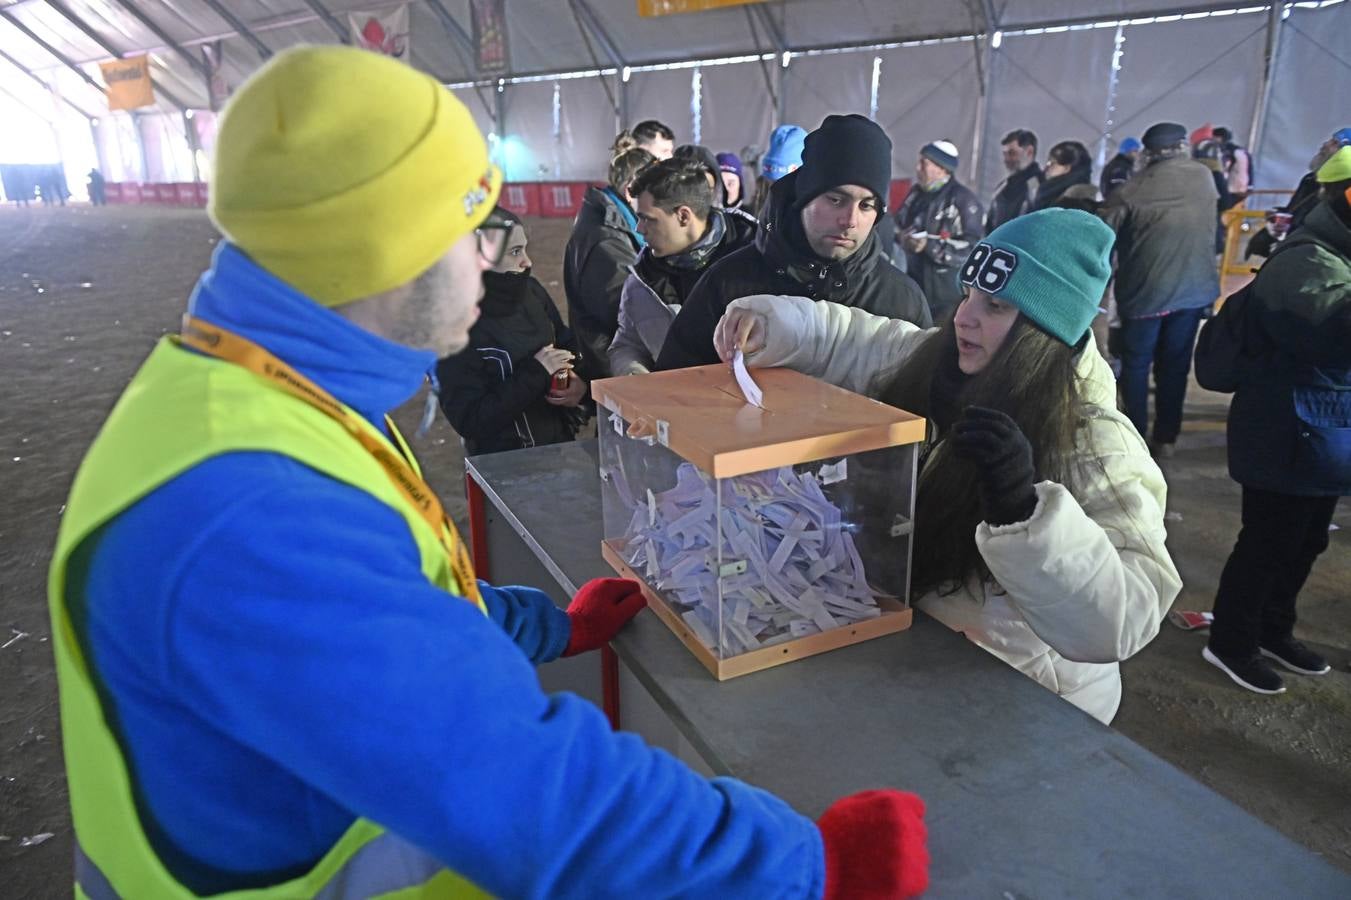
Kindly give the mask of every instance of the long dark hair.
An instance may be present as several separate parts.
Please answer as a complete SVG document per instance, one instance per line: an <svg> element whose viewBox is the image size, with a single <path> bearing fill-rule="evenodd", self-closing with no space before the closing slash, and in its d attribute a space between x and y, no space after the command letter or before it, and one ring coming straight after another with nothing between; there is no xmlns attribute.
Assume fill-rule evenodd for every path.
<svg viewBox="0 0 1351 900"><path fill-rule="evenodd" d="M962 584L973 572L984 578L990 575L975 545L975 530L983 518L978 489L978 473L972 464L958 457L943 440L951 425L968 405L998 409L1013 418L1031 443L1037 480L1051 480L1072 488L1080 474L1071 470L1077 431L1086 421L1075 371L1076 348L1066 345L1020 315L988 365L975 375L964 376L957 367L956 334L952 316L898 368L881 376L875 394L881 401L927 417L930 421L917 497L912 595L917 596L950 583Z"/></svg>

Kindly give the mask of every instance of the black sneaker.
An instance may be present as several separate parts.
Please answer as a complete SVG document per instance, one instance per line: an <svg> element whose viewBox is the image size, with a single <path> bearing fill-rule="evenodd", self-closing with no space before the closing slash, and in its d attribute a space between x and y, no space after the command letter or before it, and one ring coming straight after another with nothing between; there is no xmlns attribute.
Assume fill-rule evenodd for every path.
<svg viewBox="0 0 1351 900"><path fill-rule="evenodd" d="M1292 637L1265 643L1260 647L1260 654L1279 663L1287 669L1298 674L1316 676L1324 675L1330 671L1331 667L1325 659L1312 651L1305 645Z"/></svg>
<svg viewBox="0 0 1351 900"><path fill-rule="evenodd" d="M1208 646L1203 649L1202 655L1204 659L1224 672L1229 678L1242 687L1257 693L1270 695L1283 693L1286 689L1281 678L1261 656L1256 654L1246 658L1218 657Z"/></svg>

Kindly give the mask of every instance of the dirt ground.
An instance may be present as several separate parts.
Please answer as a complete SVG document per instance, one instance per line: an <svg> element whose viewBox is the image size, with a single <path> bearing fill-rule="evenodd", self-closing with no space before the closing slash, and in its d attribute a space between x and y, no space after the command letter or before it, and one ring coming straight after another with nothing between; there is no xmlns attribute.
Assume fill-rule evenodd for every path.
<svg viewBox="0 0 1351 900"><path fill-rule="evenodd" d="M0 897L69 897L72 839L60 745L57 699L45 598L45 574L61 511L77 464L121 390L157 338L176 327L188 293L218 240L204 213L194 210L75 207L0 211L0 646ZM1334 663L1334 673L1314 680L1289 676L1289 692L1274 699L1240 691L1199 658L1205 637L1165 625L1159 638L1125 666L1125 697L1115 727L1281 831L1351 872L1351 588L1351 504L1342 503L1336 520L1340 527L1302 594L1300 635ZM1207 609L1238 526L1239 492L1224 469L1224 398L1195 391L1189 403L1186 433L1165 469L1170 483L1170 546L1187 585L1176 608ZM465 520L459 440L441 419L417 447L429 477L458 521ZM534 223L531 250L540 278L561 301L561 251L570 224L560 219ZM421 407L421 396L396 417L409 434L414 429ZM1160 822L1159 865L1187 865L1168 854L1167 823Z"/></svg>

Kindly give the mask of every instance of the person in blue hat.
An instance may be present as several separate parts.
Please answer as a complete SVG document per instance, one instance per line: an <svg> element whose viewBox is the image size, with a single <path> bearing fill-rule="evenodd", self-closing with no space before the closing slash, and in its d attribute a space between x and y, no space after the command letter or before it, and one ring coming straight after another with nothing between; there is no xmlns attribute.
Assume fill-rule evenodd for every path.
<svg viewBox="0 0 1351 900"><path fill-rule="evenodd" d="M1139 140L1133 137L1127 137L1120 142L1117 154L1104 166L1100 178L1100 192L1104 201L1117 189L1126 183L1134 174L1143 146Z"/></svg>
<svg viewBox="0 0 1351 900"><path fill-rule="evenodd" d="M760 162L760 177L751 211L759 215L768 201L770 189L774 182L799 168L803 161L803 154L807 132L799 125L780 125L771 133L768 148Z"/></svg>
<svg viewBox="0 0 1351 900"><path fill-rule="evenodd" d="M1138 432L1116 406L1115 380L1092 340L1090 325L1111 272L1112 230L1095 217L1079 210L1052 208L1016 217L975 245L959 273L966 297L943 326L928 330L852 308L795 297L755 296L733 301L717 328L715 343L724 360L741 348L750 366L786 366L927 417L928 433L920 458L911 600L915 605L1106 724L1116 712L1122 692L1118 663L1150 643L1182 585L1164 544L1165 481Z"/></svg>

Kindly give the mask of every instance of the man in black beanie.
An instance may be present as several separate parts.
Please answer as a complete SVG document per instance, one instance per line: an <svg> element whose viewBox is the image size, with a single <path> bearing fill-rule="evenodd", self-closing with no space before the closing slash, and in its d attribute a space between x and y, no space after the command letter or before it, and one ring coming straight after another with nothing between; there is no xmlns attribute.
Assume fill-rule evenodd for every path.
<svg viewBox="0 0 1351 900"><path fill-rule="evenodd" d="M880 250L874 228L884 215L891 177L891 141L876 123L860 115L831 115L805 139L802 167L775 181L763 217L763 227L755 243L732 254L710 267L689 295L675 319L657 361L658 370L719 363L719 356L713 345L713 331L730 301L757 294L801 296L859 307L878 315L903 319L927 328L933 322L924 296L914 281L894 268Z"/></svg>

